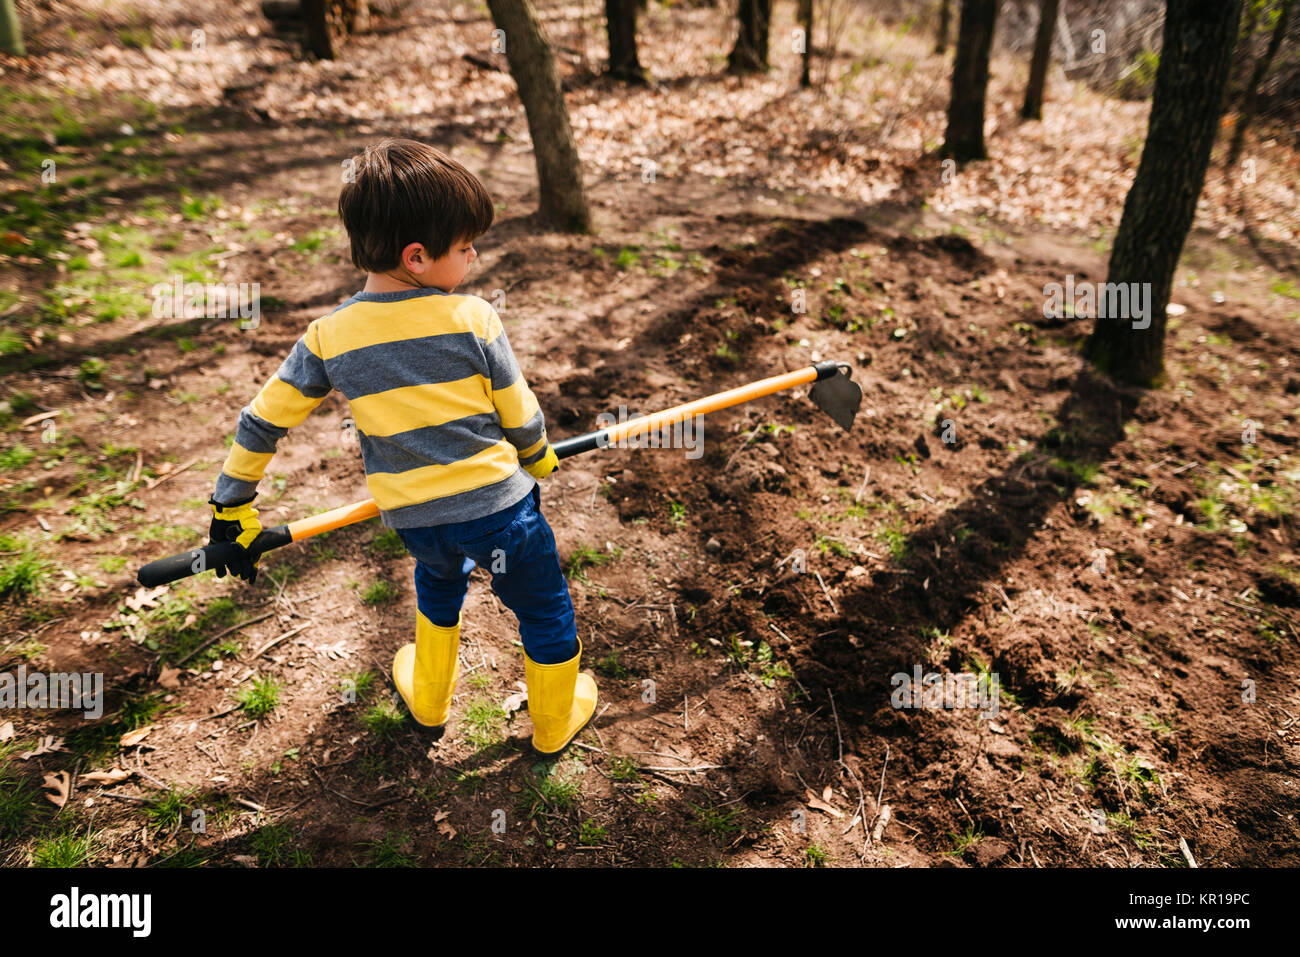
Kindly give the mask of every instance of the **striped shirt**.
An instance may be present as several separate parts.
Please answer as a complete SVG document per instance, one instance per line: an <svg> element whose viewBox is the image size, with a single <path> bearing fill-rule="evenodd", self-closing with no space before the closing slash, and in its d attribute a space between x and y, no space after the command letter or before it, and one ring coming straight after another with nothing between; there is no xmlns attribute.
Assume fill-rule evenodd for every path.
<svg viewBox="0 0 1300 957"><path fill-rule="evenodd" d="M495 308L479 297L427 288L388 293L357 293L328 315L314 320L279 369L241 413L235 439L216 486L214 500L226 504L252 498L281 437L301 422L335 388L348 398L363 456L368 486L388 527L409 528L472 520L509 507L531 492L536 482L522 467L539 461L548 449L543 413L523 377Z"/></svg>

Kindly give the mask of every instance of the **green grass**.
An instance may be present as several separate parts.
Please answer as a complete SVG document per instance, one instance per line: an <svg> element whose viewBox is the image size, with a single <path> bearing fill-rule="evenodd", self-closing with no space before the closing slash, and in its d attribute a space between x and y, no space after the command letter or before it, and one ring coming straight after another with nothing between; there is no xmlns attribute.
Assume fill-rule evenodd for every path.
<svg viewBox="0 0 1300 957"><path fill-rule="evenodd" d="M405 723L405 716L392 701L386 699L371 706L362 716L361 721L370 733L383 738L390 738L397 734L403 727Z"/></svg>
<svg viewBox="0 0 1300 957"><path fill-rule="evenodd" d="M818 844L812 844L805 851L805 861L809 867L818 868L826 866L831 860L831 854Z"/></svg>
<svg viewBox="0 0 1300 957"><path fill-rule="evenodd" d="M186 806L194 791L186 789L170 789L156 799L146 812L156 832L169 832L180 827Z"/></svg>
<svg viewBox="0 0 1300 957"><path fill-rule="evenodd" d="M570 579L576 578L583 581L587 580L585 573L587 568L602 565L610 561L612 556L588 545L580 544L568 557L565 562L565 576Z"/></svg>
<svg viewBox="0 0 1300 957"><path fill-rule="evenodd" d="M598 673L613 679L620 680L629 676L629 670L619 662L619 651L615 650L609 655L596 661L593 667Z"/></svg>
<svg viewBox="0 0 1300 957"><path fill-rule="evenodd" d="M40 839L31 851L31 865L35 867L85 867L89 864L94 837L89 830L84 834L69 830Z"/></svg>
<svg viewBox="0 0 1300 957"><path fill-rule="evenodd" d="M191 599L184 594L173 594L145 616L148 629L144 645L166 660L173 661L179 660L192 652L212 634L235 624L242 613L233 599L224 596L213 600L201 611L196 609ZM222 652L217 648L209 648L190 659L189 664L197 666L219 657Z"/></svg>
<svg viewBox="0 0 1300 957"><path fill-rule="evenodd" d="M362 672L352 672L344 675L338 688L346 695L353 696L353 701L360 701L370 692L376 679L376 673L370 670Z"/></svg>
<svg viewBox="0 0 1300 957"><path fill-rule="evenodd" d="M570 765L567 773L561 773L561 762L551 761L534 765L532 769L534 781L529 788L539 801L560 812L568 811L577 805L581 792L581 785L579 774L582 766L576 762Z"/></svg>
<svg viewBox="0 0 1300 957"><path fill-rule="evenodd" d="M950 833L949 837L953 841L954 849L953 854L960 855L977 844L983 839L984 835L971 824L967 826L963 834L959 835Z"/></svg>
<svg viewBox="0 0 1300 957"><path fill-rule="evenodd" d="M0 601L12 599L24 601L35 596L41 591L53 570L53 563L39 557L29 542L6 536L6 540L0 544L0 554L7 553L13 555L0 562ZM17 546L11 549L5 545Z"/></svg>
<svg viewBox="0 0 1300 957"><path fill-rule="evenodd" d="M384 558L401 558L407 554L407 549L396 529L384 528L373 537L367 547L372 554Z"/></svg>
<svg viewBox="0 0 1300 957"><path fill-rule="evenodd" d="M600 843L606 839L607 835L607 828L591 820L584 820L580 826L579 843L585 845L595 845Z"/></svg>
<svg viewBox="0 0 1300 957"><path fill-rule="evenodd" d="M0 470L11 471L23 468L36 458L36 453L20 442L0 454Z"/></svg>
<svg viewBox="0 0 1300 957"><path fill-rule="evenodd" d="M737 820L739 813L737 809L725 810L721 807L704 807L687 801L695 815L698 828L705 834L719 840L726 839L740 830L740 825Z"/></svg>
<svg viewBox="0 0 1300 957"><path fill-rule="evenodd" d="M482 750L500 743L506 738L504 733L507 716L503 709L487 699L477 698L466 707L462 722L462 732L469 743L477 750Z"/></svg>
<svg viewBox="0 0 1300 957"><path fill-rule="evenodd" d="M400 587L384 578L373 582L362 591L361 600L368 605L376 605L389 602L399 596L401 592Z"/></svg>
<svg viewBox="0 0 1300 957"><path fill-rule="evenodd" d="M81 836L72 830L68 830L39 840L32 851L32 865L41 868L76 868L88 866L91 857L93 838L89 832Z"/></svg>
<svg viewBox="0 0 1300 957"><path fill-rule="evenodd" d="M419 866L419 860L413 853L404 849L410 843L408 836L402 831L388 833L381 841L371 843L370 864L377 868L415 868Z"/></svg>
<svg viewBox="0 0 1300 957"><path fill-rule="evenodd" d="M311 853L293 845L293 833L287 824L266 825L254 832L251 837L250 848L257 859L260 866L267 867L308 867L313 865Z"/></svg>
<svg viewBox="0 0 1300 957"><path fill-rule="evenodd" d="M278 706L281 686L273 677L267 676L254 681L251 686L241 689L236 696L236 699L250 717L261 718L271 713Z"/></svg>
<svg viewBox="0 0 1300 957"><path fill-rule="evenodd" d="M7 777L7 768L0 767L0 838L12 838L18 835L36 809L37 790L29 780L25 779L14 780Z"/></svg>

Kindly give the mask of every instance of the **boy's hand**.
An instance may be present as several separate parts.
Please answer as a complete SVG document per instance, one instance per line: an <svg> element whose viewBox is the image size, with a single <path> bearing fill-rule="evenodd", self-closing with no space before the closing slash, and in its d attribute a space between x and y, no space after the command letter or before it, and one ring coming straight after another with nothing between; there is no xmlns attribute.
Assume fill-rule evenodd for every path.
<svg viewBox="0 0 1300 957"><path fill-rule="evenodd" d="M230 542L237 544L241 549L247 549L262 530L257 509L252 506L253 498L244 502L226 506L209 499L214 515L209 534L211 544ZM255 581L260 558L252 559L245 552L223 564L219 564L214 567L218 577L225 577L227 571L250 584Z"/></svg>
<svg viewBox="0 0 1300 957"><path fill-rule="evenodd" d="M525 470L537 480L543 479L553 472L558 465L559 461L554 449L548 444L545 455L540 459L531 465L524 466Z"/></svg>

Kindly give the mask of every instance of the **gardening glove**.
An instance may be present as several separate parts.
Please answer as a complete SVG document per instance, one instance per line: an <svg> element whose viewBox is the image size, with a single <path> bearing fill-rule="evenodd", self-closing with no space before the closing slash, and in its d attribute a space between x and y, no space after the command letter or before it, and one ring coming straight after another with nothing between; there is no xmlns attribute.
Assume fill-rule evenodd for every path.
<svg viewBox="0 0 1300 957"><path fill-rule="evenodd" d="M260 558L250 558L244 550L250 546L262 529L257 509L252 506L253 498L227 506L210 499L214 515L209 534L210 544L232 542L239 546L240 553L226 562L215 564L214 569L219 578L225 577L227 571L250 584L255 581Z"/></svg>
<svg viewBox="0 0 1300 957"><path fill-rule="evenodd" d="M548 444L546 452L544 456L532 464L524 467L531 476L538 480L544 479L555 470L559 463L558 457L553 448Z"/></svg>

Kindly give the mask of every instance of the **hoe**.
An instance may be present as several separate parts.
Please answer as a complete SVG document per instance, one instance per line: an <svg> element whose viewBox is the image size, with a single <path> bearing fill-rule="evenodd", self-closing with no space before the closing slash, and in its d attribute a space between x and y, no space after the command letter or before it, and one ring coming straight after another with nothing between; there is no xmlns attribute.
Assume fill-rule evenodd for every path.
<svg viewBox="0 0 1300 957"><path fill-rule="evenodd" d="M851 380L851 368L846 364L831 359L801 369L757 381L609 427L552 443L559 460L598 448L606 448L627 439L656 430L663 430L693 417L740 404L810 382L814 384L809 396L845 430L850 430L862 399L861 389ZM340 527L378 517L379 509L373 500L362 501L262 531L247 550L253 557ZM233 543L215 543L151 562L138 571L138 582L144 586L155 587L201 573L222 563L238 546Z"/></svg>

